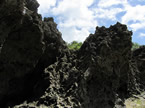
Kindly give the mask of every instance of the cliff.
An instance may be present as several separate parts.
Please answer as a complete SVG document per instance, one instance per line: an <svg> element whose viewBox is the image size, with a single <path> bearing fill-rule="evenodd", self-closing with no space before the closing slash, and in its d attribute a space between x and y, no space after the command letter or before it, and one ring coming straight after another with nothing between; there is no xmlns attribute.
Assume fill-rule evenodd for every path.
<svg viewBox="0 0 145 108"><path fill-rule="evenodd" d="M87 38L80 49L76 51L69 50L66 44L57 28L57 25L52 18L46 18L42 19L41 15L37 13L37 8L40 6L36 0L2 0L0 3L0 106L4 108L12 107L17 108L38 108L42 107L51 108L114 108L125 107L124 101L129 95L140 93L144 88L145 83L144 78L145 70L144 66L145 60L145 47L142 47L132 52L131 49L132 45L131 38L132 32L127 29L127 26L118 22L114 25L108 28L102 27L96 27L96 31Z"/></svg>

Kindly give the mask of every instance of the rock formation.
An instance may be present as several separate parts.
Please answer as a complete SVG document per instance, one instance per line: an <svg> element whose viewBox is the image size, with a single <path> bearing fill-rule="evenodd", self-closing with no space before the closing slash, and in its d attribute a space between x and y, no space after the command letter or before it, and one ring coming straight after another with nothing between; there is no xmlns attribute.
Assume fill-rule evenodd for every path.
<svg viewBox="0 0 145 108"><path fill-rule="evenodd" d="M132 45L131 38L132 32L127 29L126 25L118 23L108 28L102 27L96 27L96 31L88 37L79 50L75 51L68 49L66 44L63 40L60 33L57 29L57 24L53 20L53 18L45 18L42 20L41 16L36 12L39 5L36 0L2 0L0 3L0 105L4 108L12 107L17 108L38 108L42 107L51 108L103 108L124 107L123 103L125 98L133 93L137 93L140 92L140 88L145 84L143 77L144 73L144 58L145 48L143 47L137 50L132 53L131 50Z"/></svg>
<svg viewBox="0 0 145 108"><path fill-rule="evenodd" d="M140 86L141 89L144 90L145 90L145 77L144 79L145 73L145 46L141 46L141 47L133 51L132 58L134 62L134 63L139 71L138 72L138 79Z"/></svg>
<svg viewBox="0 0 145 108"><path fill-rule="evenodd" d="M31 0L21 1L17 0L6 0L2 2L0 12L0 67L0 104L3 104L8 101L22 100L27 97L27 95L31 94L31 92L33 89L33 85L40 79L41 73L44 69L46 65L46 67L51 64L55 62L57 58L57 55L60 55L66 48L65 42L63 41L61 37L61 33L56 29L56 25L52 19L53 18L45 18L43 22L41 16L42 15L37 14L37 9L39 5L38 5L37 1ZM11 102L9 103L13 103L15 102Z"/></svg>

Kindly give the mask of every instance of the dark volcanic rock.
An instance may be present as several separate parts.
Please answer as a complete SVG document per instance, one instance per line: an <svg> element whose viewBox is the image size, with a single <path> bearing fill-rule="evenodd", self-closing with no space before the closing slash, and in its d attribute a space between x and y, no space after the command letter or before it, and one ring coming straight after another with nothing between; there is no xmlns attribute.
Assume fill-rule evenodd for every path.
<svg viewBox="0 0 145 108"><path fill-rule="evenodd" d="M144 89L145 87L145 46L141 46L141 47L133 51L132 57L133 55L133 60L135 61L135 65L136 64L139 71L138 75L139 77L138 76L141 86L141 88Z"/></svg>
<svg viewBox="0 0 145 108"><path fill-rule="evenodd" d="M79 51L82 62L81 70L83 70L83 80L83 84L80 84L80 95L83 100L82 104L82 108L111 108L118 105L123 105L123 102L118 102L118 100L123 99L128 96L130 92L136 92L138 89L138 85L137 85L135 77L136 71L133 71L131 65L131 38L132 32L128 31L126 25L123 25L119 23L117 23L117 24L108 28L103 27L99 28L97 26L95 33L96 34L91 34L86 40Z"/></svg>
<svg viewBox="0 0 145 108"><path fill-rule="evenodd" d="M39 7L39 3L35 0L26 0L25 3L26 6L29 10L37 12L37 8Z"/></svg>
<svg viewBox="0 0 145 108"><path fill-rule="evenodd" d="M47 67L44 72L44 78L51 83L47 88L45 92L41 97L37 99L37 101L19 105L18 107L26 106L29 107L34 106L32 107L48 106L52 108L56 107L61 108L61 107L84 108L106 108L121 107L125 107L123 102L126 97L131 94L139 91L139 87L136 81L136 75L137 69L133 69L133 66L131 60L131 48L132 44L131 39L132 32L128 31L126 26L118 23L110 28L101 27L101 28L97 27L95 34L91 34L86 40L79 51L66 51L63 55L58 58L57 62Z"/></svg>
<svg viewBox="0 0 145 108"><path fill-rule="evenodd" d="M27 97L27 95L30 95L33 90L34 85L38 82L45 67L55 62L57 57L57 56L61 55L62 49L64 53L66 48L65 42L64 42L61 37L61 33L57 30L56 25L53 21L54 20L47 20L43 22L41 16L37 13L37 9L39 5L35 0L27 0L17 1L15 0L7 1L6 0L2 2L2 6L0 9L0 105L5 104L11 103L13 104L15 100L16 102ZM51 18L46 18L49 19L53 19Z"/></svg>
<svg viewBox="0 0 145 108"><path fill-rule="evenodd" d="M103 108L124 107L124 99L131 94L139 92L140 83L140 79L143 80L144 68L144 47L134 51L132 57L131 49L132 45L131 38L132 32L127 29L126 25L118 23L108 28L102 27L96 27L96 31L87 38L80 50L75 51L69 50L61 37L61 33L57 30L57 26L53 19L54 18L44 18L43 22L41 16L36 12L39 5L36 0L2 0L0 3L0 106L7 108L9 106L17 108L47 107L52 108ZM145 84L142 80L141 84Z"/></svg>

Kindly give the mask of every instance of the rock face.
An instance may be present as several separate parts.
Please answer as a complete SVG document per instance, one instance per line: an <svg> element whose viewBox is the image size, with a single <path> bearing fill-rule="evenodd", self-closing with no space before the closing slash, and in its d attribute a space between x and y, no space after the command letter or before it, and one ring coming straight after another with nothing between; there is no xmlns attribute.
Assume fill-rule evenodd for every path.
<svg viewBox="0 0 145 108"><path fill-rule="evenodd" d="M132 32L128 31L126 26L119 23L117 23L117 24L108 28L103 27L99 28L97 26L95 33L96 34L91 34L86 40L82 46L80 50L80 55L82 59L83 66L82 71L84 75L83 79L84 79L83 83L85 82L85 84L79 84L81 85L79 87L84 89L86 89L83 94L82 90L80 90L80 94L82 94L82 98L85 97L82 106L84 108L111 108L117 104L122 103L120 102L118 103L119 98L123 98L128 95L128 93L132 91L133 90L137 90L136 82L134 78L135 78L134 75L137 74L133 71L132 71L130 54L131 56L131 38ZM86 67L86 69L83 68Z"/></svg>
<svg viewBox="0 0 145 108"><path fill-rule="evenodd" d="M63 41L61 37L61 33L57 30L56 25L52 19L53 18L47 18L46 17L44 21L42 21L41 15L37 14L37 9L39 5L36 0L21 0L23 1L15 0L6 0L1 3L0 16L0 100L0 104L4 104L6 102L10 100L11 104L15 102L11 102L13 100L17 100L17 101L27 97L27 95L31 94L32 89L33 91L33 86L31 85L34 85L41 75L41 71L43 71L45 67L55 62L58 55L66 51L62 51L60 50L65 50L66 48L65 42Z"/></svg>
<svg viewBox="0 0 145 108"><path fill-rule="evenodd" d="M7 108L8 107L21 108L25 107L30 108L34 107L63 108L103 108L124 107L123 103L125 98L133 93L139 92L141 85L145 84L143 81L144 69L144 47L137 50L132 53L131 50L132 45L131 38L132 32L127 29L126 25L118 23L108 28L102 27L96 27L95 33L89 36L78 51L73 51L68 49L66 44L61 37L61 33L57 30L57 26L53 19L54 18L46 18L42 21L41 15L36 12L39 5L36 0L2 0L0 3L0 106Z"/></svg>
<svg viewBox="0 0 145 108"><path fill-rule="evenodd" d="M145 73L145 46L141 46L141 47L135 50L134 49L132 56L133 54L133 60L135 61L135 65L136 65L139 71L138 73L139 79L139 81L141 85L140 85L143 90L144 90L145 86L145 77L144 79Z"/></svg>

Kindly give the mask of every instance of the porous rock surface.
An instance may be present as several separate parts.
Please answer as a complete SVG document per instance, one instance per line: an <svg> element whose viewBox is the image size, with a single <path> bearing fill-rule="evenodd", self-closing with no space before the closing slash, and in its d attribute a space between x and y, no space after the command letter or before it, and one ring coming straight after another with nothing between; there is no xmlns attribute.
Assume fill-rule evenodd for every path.
<svg viewBox="0 0 145 108"><path fill-rule="evenodd" d="M68 49L66 44L61 37L61 33L57 30L57 26L53 19L54 18L45 18L42 20L41 16L37 12L37 8L40 6L36 0L2 0L0 3L0 105L4 108L12 107L17 108L80 108L103 108L124 107L124 99L133 93L138 93L140 90L140 85L144 84L144 82L140 83L140 76L139 72L144 72L143 63L144 65L143 58L141 63L140 60L140 54L144 55L144 50L139 51L132 53L131 50L132 45L131 38L132 32L127 29L126 25L118 23L108 28L102 27L96 27L96 31L87 38L80 49L76 51L70 50ZM138 60L133 63L132 57ZM135 62L139 62L140 64L136 65Z"/></svg>
<svg viewBox="0 0 145 108"><path fill-rule="evenodd" d="M0 62L0 105L3 104L11 104L15 102L16 101L22 100L32 93L33 92L34 86L38 81L43 82L41 78L41 71L43 71L45 67L55 62L57 58L57 56L64 52L67 47L61 37L61 33L57 30L56 26L57 26L54 22L52 18L45 18L43 22L41 17L42 16L37 13L37 9L39 5L37 1L33 0L3 0L0 7ZM46 83L45 87L49 82L46 82Z"/></svg>
<svg viewBox="0 0 145 108"><path fill-rule="evenodd" d="M145 90L145 46L143 45L144 46L139 46L141 47L137 49L132 52L132 58L134 62L134 63L139 71L138 70L139 82L141 83L139 83L141 87L141 89Z"/></svg>

